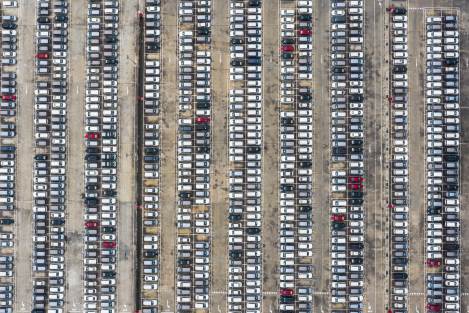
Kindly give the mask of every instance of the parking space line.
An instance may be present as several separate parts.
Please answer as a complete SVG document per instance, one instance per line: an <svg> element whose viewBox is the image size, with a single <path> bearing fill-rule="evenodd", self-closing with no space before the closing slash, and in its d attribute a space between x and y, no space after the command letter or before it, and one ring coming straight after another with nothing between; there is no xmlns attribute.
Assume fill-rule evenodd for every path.
<svg viewBox="0 0 469 313"><path fill-rule="evenodd" d="M407 104L410 102L400 94L403 92L398 89L404 87L408 84L407 74L402 74L403 71L398 71L397 74L393 64L399 64L406 60L407 46L407 16L406 7L400 7L389 10L389 23L390 23L388 40L389 46L389 65L389 91L387 96L387 100L390 106L389 123L390 128L388 141L390 146L389 159L389 167L387 180L389 180L387 193L389 198L388 204L389 212L389 237L393 239L388 244L389 253L392 258L388 258L389 274L389 291L387 297L387 307L396 309L401 307L408 308L408 298L406 292L400 293L395 293L400 290L395 287L396 279L406 281L408 274L408 265L403 265L395 264L395 256L399 257L407 255L408 247L408 241L404 241L398 248L394 240L393 234L404 232L408 232L408 226L399 222L401 219L407 220L408 212L402 210L402 202L408 203L408 185L409 175L404 173L397 173L394 167L396 160L408 160L408 149L406 132L402 132L401 127L407 128L407 124L406 120L408 115ZM397 191L395 186L405 186ZM399 221L394 220L399 216ZM399 137L402 140L394 140Z"/></svg>
<svg viewBox="0 0 469 313"><path fill-rule="evenodd" d="M280 156L279 173L279 195L280 211L279 226L281 230L279 234L281 244L279 248L280 264L280 296L277 301L279 310L301 310L305 308L312 308L313 293L314 251L312 241L316 241L312 236L313 232L312 225L307 222L313 217L312 195L315 193L312 179L314 162L313 139L313 98L312 81L313 65L311 61L312 57L312 1L298 1L294 3L281 2L282 7L279 11L279 16L281 20L279 24L280 31L279 46L282 61L279 67L279 76L281 84L279 90L280 101L279 130L278 134L281 145L279 152ZM297 295L297 299L293 299L289 293ZM292 231L285 231L290 224ZM292 251L287 248L291 246L296 247ZM292 257L288 256L291 252Z"/></svg>
<svg viewBox="0 0 469 313"><path fill-rule="evenodd" d="M123 251L118 250L119 217L117 213L121 205L124 210L125 205L117 201L118 193L117 189L119 172L117 167L121 155L119 147L119 131L120 127L119 110L118 83L117 74L119 70L119 5L119 1L111 1L94 3L90 0L87 14L87 39L86 50L87 82L85 92L85 142L86 152L84 166L84 225L83 274L84 278L83 289L83 310L93 310L116 307L119 302L119 295L116 291L116 277L119 283L116 271L120 264L120 259L125 251L125 244L120 247Z"/></svg>
<svg viewBox="0 0 469 313"><path fill-rule="evenodd" d="M21 249L25 248L22 239L23 235L18 226L19 222L23 220L23 214L17 210L20 202L22 185L17 184L23 177L17 162L22 161L22 157L19 153L22 149L19 135L24 131L22 125L18 122L22 112L18 105L24 101L18 82L23 80L16 75L20 72L17 62L22 51L17 49L16 42L23 38L23 34L17 28L17 21L23 19L22 12L17 10L17 5L8 5L4 2L0 8L0 13L3 22L0 36L2 40L2 58L0 67L2 94L0 115L1 133L0 139L1 159L0 168L2 172L0 182L2 190L0 197L1 215L1 232L0 237L1 249L0 257L2 262L1 277L0 281L1 285L2 303L6 310L11 310L15 308L19 299L17 293L24 293L18 287L25 283L19 277L26 274L21 272L25 266Z"/></svg>
<svg viewBox="0 0 469 313"><path fill-rule="evenodd" d="M228 132L229 164L229 218L228 275L232 277L228 283L228 289L233 296L227 296L227 312L242 310L261 310L262 302L263 257L260 242L264 235L262 227L261 217L263 213L262 192L264 185L262 181L263 162L264 158L262 130L265 126L263 122L264 111L263 106L265 96L262 92L265 71L261 56L264 49L263 10L261 1L254 1L252 5L248 8L248 1L237 2L230 1L231 6L235 9L230 10L230 33L231 55L229 105L229 127Z"/></svg>
<svg viewBox="0 0 469 313"><path fill-rule="evenodd" d="M459 220L460 202L460 145L459 76L459 16L457 11L451 11L443 8L439 10L425 10L426 52L425 106L426 136L426 174L425 191L426 207L425 248L426 254L425 275L427 300L426 308L430 310L458 310L461 304L459 296L453 296L460 293L460 225ZM443 285L449 287L445 291L445 296L441 297L441 289Z"/></svg>

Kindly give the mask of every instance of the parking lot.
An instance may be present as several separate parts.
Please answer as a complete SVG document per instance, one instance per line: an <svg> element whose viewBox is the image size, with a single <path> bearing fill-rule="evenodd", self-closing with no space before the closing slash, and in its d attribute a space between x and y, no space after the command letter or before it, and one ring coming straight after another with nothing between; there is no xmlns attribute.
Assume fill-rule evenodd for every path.
<svg viewBox="0 0 469 313"><path fill-rule="evenodd" d="M312 15L313 6L311 1L298 1L296 7L283 2L280 11L281 56L280 75L280 167L279 192L280 212L279 216L280 262L280 287L279 310L296 310L303 312L312 309L312 288L313 268L312 259L313 255L312 232L312 193L313 127L313 91L311 87L312 77L312 35L313 30Z"/></svg>
<svg viewBox="0 0 469 313"><path fill-rule="evenodd" d="M342 309L359 310L363 309L364 265L366 261L365 257L364 230L364 193L365 189L364 144L364 111L366 103L364 95L364 77L366 62L364 62L364 34L363 30L364 16L364 7L362 1L333 1L331 5L331 31L330 35L331 53L331 86L330 90L331 108L331 153L330 158L331 190L331 210L330 214L331 226L331 246L330 250L331 258L331 299L333 311Z"/></svg>
<svg viewBox="0 0 469 313"><path fill-rule="evenodd" d="M83 5L67 0L38 0L32 5L23 0L0 2L2 51L0 70L0 312L79 312L122 313L129 312L318 312L457 313L468 307L469 261L467 246L469 215L464 213L468 172L465 131L468 126L466 97L469 2L461 0L336 0L322 1L300 0L165 0L89 0Z"/></svg>
<svg viewBox="0 0 469 313"><path fill-rule="evenodd" d="M0 183L1 187L0 200L1 216L0 223L1 227L0 240L1 277L0 294L0 305L11 311L13 307L15 279L14 273L14 265L17 257L16 253L17 247L16 235L18 231L15 223L17 220L16 209L18 197L17 194L16 175L17 149L18 145L17 136L17 119L18 113L16 91L18 87L17 82L17 43L18 39L17 32L18 12L16 3L9 2L1 7L2 19L2 44L1 81L2 101L0 111L0 147L1 155L0 168L1 176Z"/></svg>

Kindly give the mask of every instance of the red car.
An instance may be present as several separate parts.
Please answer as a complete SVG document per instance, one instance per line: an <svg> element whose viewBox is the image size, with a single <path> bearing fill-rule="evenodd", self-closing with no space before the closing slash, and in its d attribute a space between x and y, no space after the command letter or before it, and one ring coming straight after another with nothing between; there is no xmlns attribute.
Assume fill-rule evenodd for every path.
<svg viewBox="0 0 469 313"><path fill-rule="evenodd" d="M363 180L363 177L357 176L353 176L349 177L349 182L352 183L358 183L363 182L364 178Z"/></svg>
<svg viewBox="0 0 469 313"><path fill-rule="evenodd" d="M197 117L195 120L196 123L209 123L210 121L210 117Z"/></svg>
<svg viewBox="0 0 469 313"><path fill-rule="evenodd" d="M351 184L349 185L351 190L361 190L363 187L363 185L361 184Z"/></svg>
<svg viewBox="0 0 469 313"><path fill-rule="evenodd" d="M102 244L103 248L115 248L116 246L116 242L112 241L104 241Z"/></svg>
<svg viewBox="0 0 469 313"><path fill-rule="evenodd" d="M441 305L439 304L432 304L428 303L426 306L426 307L429 311L436 312L440 312L441 310Z"/></svg>
<svg viewBox="0 0 469 313"><path fill-rule="evenodd" d="M281 50L283 52L293 52L295 49L293 45L282 45Z"/></svg>
<svg viewBox="0 0 469 313"><path fill-rule="evenodd" d="M333 214L331 217L331 221L338 222L344 222L345 218L346 217L342 214Z"/></svg>
<svg viewBox="0 0 469 313"><path fill-rule="evenodd" d="M89 132L85 134L85 138L88 139L99 139L99 133L93 132Z"/></svg>
<svg viewBox="0 0 469 313"><path fill-rule="evenodd" d="M99 225L98 221L86 221L85 223L85 227L91 229L97 228Z"/></svg>
<svg viewBox="0 0 469 313"><path fill-rule="evenodd" d="M427 259L426 262L427 266L432 267L437 267L441 266L441 259Z"/></svg>
<svg viewBox="0 0 469 313"><path fill-rule="evenodd" d="M16 95L2 95L2 100L9 101L16 101Z"/></svg>
<svg viewBox="0 0 469 313"><path fill-rule="evenodd" d="M48 53L39 53L35 56L39 59L48 59L49 57Z"/></svg>
<svg viewBox="0 0 469 313"><path fill-rule="evenodd" d="M298 32L299 35L302 36L307 36L312 35L312 31L309 29L299 29Z"/></svg>
<svg viewBox="0 0 469 313"><path fill-rule="evenodd" d="M280 295L283 296L293 296L294 292L292 289L288 288L282 288L280 291Z"/></svg>

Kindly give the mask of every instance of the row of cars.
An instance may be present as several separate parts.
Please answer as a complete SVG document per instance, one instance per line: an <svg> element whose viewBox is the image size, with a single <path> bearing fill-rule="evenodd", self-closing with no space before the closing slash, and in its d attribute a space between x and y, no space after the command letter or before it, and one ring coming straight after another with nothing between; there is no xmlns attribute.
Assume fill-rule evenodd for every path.
<svg viewBox="0 0 469 313"><path fill-rule="evenodd" d="M211 111L212 107L211 72L211 41L212 1L190 0L183 0L179 2L178 47L179 109L178 113L177 180L178 201L177 206L177 238L176 293L177 311L182 312L190 312L194 310L208 310L209 302L211 272L210 267L211 248L210 244L211 224L211 196L210 192L211 180L210 170L212 155Z"/></svg>
<svg viewBox="0 0 469 313"><path fill-rule="evenodd" d="M331 0L330 5L330 60L331 138L330 169L331 173L330 198L330 226L331 288L330 292L332 312L341 312L346 309L350 312L363 312L364 260L364 161L363 141L364 137L364 123L363 119L364 105L364 26L363 1L357 0Z"/></svg>
<svg viewBox="0 0 469 313"><path fill-rule="evenodd" d="M13 312L14 276L14 261L15 257L14 248L14 237L15 233L14 222L16 179L15 173L16 167L16 117L17 113L16 84L16 69L14 65L16 64L17 38L16 30L17 26L17 16L13 14L7 13L4 6L1 11L1 17L2 27L1 31L2 45L2 63L0 76L1 89L0 112L0 313L9 313ZM10 9L7 9L8 12L14 12Z"/></svg>
<svg viewBox="0 0 469 313"><path fill-rule="evenodd" d="M427 203L426 218L426 305L427 312L439 312L454 313L460 311L460 160L460 141L459 42L459 15L455 12L437 12L437 14L426 15L426 73L425 78L426 146L426 199Z"/></svg>
<svg viewBox="0 0 469 313"><path fill-rule="evenodd" d="M142 243L141 274L141 313L156 313L158 308L159 257L159 247L153 245L152 241L158 243L160 222L159 218L160 172L160 143L159 136L160 98L161 58L160 51L161 35L160 31L161 27L160 0L145 0L145 10L142 14L144 34L143 53L143 99L143 134L139 135L143 137L142 198L142 228L143 234Z"/></svg>
<svg viewBox="0 0 469 313"><path fill-rule="evenodd" d="M390 94L388 98L390 109L391 136L390 141L391 147L390 172L390 202L388 206L391 223L390 264L390 308L396 313L407 313L408 287L408 250L409 246L408 229L409 173L407 168L409 160L408 155L408 111L407 98L408 88L407 59L408 55L407 42L407 10L403 7L393 7L390 11L390 55L392 61L390 65Z"/></svg>
<svg viewBox="0 0 469 313"><path fill-rule="evenodd" d="M67 50L68 38L68 1L64 0L47 1L41 0L36 2L36 39L34 107L34 131L35 145L33 167L33 220L34 224L33 235L33 254L32 262L33 284L32 307L38 311L63 313L65 284L65 226L66 202L67 120L68 66Z"/></svg>
<svg viewBox="0 0 469 313"><path fill-rule="evenodd" d="M85 128L84 141L85 145L84 166L84 193L83 197L84 217L83 280L83 310L90 312L112 313L117 312L116 291L117 233L117 217L118 213L117 192L118 172L117 168L118 150L118 74L119 52L119 0L98 1L88 0L87 6L86 76L85 97Z"/></svg>
<svg viewBox="0 0 469 313"><path fill-rule="evenodd" d="M312 274L313 270L312 259L312 171L313 149L313 111L311 83L312 79L312 1L299 0L294 2L281 2L280 19L281 46L280 77L280 125L279 138L280 142L279 189L280 218L279 223L279 240L280 278L279 312L298 312L305 313L312 312Z"/></svg>
<svg viewBox="0 0 469 313"><path fill-rule="evenodd" d="M228 173L229 177L228 248L228 312L260 312L262 303L262 234L261 230L262 212L261 207L262 197L261 193L262 187L261 175L262 169L262 116L263 106L262 83L262 37L263 31L262 2L258 0L230 0L230 45L229 122L228 143L230 164Z"/></svg>

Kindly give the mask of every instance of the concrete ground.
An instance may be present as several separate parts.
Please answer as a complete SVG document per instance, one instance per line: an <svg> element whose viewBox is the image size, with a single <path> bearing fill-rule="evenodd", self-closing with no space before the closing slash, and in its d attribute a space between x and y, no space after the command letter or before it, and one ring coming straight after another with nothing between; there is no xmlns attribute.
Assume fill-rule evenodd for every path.
<svg viewBox="0 0 469 313"><path fill-rule="evenodd" d="M388 264L386 260L387 249L385 243L387 231L386 223L387 215L387 202L386 189L384 183L384 179L387 174L386 159L387 131L388 127L386 91L387 85L386 76L388 69L386 61L387 48L384 41L385 23L386 14L384 8L374 1L365 1L365 8L365 74L365 100L364 107L365 137L364 141L365 173L365 201L364 205L365 217L365 258L364 262L365 268L365 283L364 306L369 312L382 312L384 308L384 302L386 298L386 275Z"/></svg>
<svg viewBox="0 0 469 313"><path fill-rule="evenodd" d="M262 195L262 218L263 264L263 282L262 289L264 293L263 300L263 311L267 312L277 307L277 294L279 279L278 228L279 218L278 214L279 208L279 197L278 193L279 187L279 85L279 7L276 3L270 4L264 1L262 10L263 18L263 84L263 142Z"/></svg>
<svg viewBox="0 0 469 313"><path fill-rule="evenodd" d="M34 143L33 138L33 119L34 105L33 101L35 85L33 73L34 59L32 55L35 50L33 38L35 31L35 10L23 2L19 2L19 7L16 13L18 17L18 27L17 74L18 104L17 117L17 156L16 195L17 199L16 218L16 240L15 245L16 249L15 268L15 301L13 307L13 312L30 312L32 308L32 285L31 281L32 275L31 261L32 255L32 165Z"/></svg>
<svg viewBox="0 0 469 313"><path fill-rule="evenodd" d="M85 46L86 42L86 20L87 12L83 6L71 4L70 9L69 58L70 76L69 80L68 125L68 146L67 190L66 223L65 227L67 235L67 247L65 251L66 273L65 310L78 312L82 311L83 291L83 257L82 251L83 247L84 213L81 196L84 191L84 113L85 107L84 103L86 74Z"/></svg>
<svg viewBox="0 0 469 313"><path fill-rule="evenodd" d="M468 200L465 191L467 187L468 157L465 152L468 140L465 135L465 129L467 129L467 119L469 111L467 109L468 90L466 86L468 81L467 71L468 65L468 22L469 2L460 0L417 0L408 2L410 7L409 14L409 68L416 69L409 72L410 94L409 116L410 122L409 137L410 157L410 193L411 197L410 220L410 287L409 308L417 310L421 312L425 310L425 273L423 263L425 259L424 238L425 199L421 196L424 194L425 174L424 164L421 157L425 154L424 127L425 111L423 99L424 91L425 55L424 51L425 47L424 16L423 8L458 8L460 16L460 95L462 131L461 138L461 218L461 268L461 309L464 310L469 304L467 289L469 285L469 268L468 264L469 258L464 252L467 248L467 241L469 234L464 227L469 221L469 216L465 210L465 206Z"/></svg>
<svg viewBox="0 0 469 313"><path fill-rule="evenodd" d="M425 130L425 106L424 102L425 44L424 40L425 34L423 23L424 16L423 11L415 10L409 10L408 18L409 66L409 100L408 104L409 124L409 187L410 195L409 218L409 253L410 257L409 272L409 289L408 308L413 309L424 310L425 298L421 295L425 290L424 264L425 258L425 209L426 202L424 198L426 173L425 164L422 160L425 154L425 142L424 138ZM423 157L412 157L419 155Z"/></svg>
<svg viewBox="0 0 469 313"><path fill-rule="evenodd" d="M387 142L386 73L387 69L384 40L386 14L384 8L396 0L366 1L365 24L367 74L366 79L366 205L366 266L365 309L369 312L382 312L386 303L387 275L387 215L386 174ZM461 118L463 130L469 127L468 84L468 24L469 2L462 0L414 0L409 2L409 83L410 211L410 310L424 312L424 220L425 212L424 185L424 129L423 74L425 70L424 52L423 7L460 7L461 53ZM135 305L133 280L134 272L134 155L135 81L137 4L121 0L120 124L119 197L119 259L118 312L131 312ZM33 123L33 77L34 25L35 11L20 1L19 14L18 85L18 124L16 243L16 285L15 312L31 311L31 226ZM163 1L162 6L162 35L163 47L161 109L162 114L161 135L162 152L161 185L161 248L160 311L175 311L176 175L177 70L177 1ZM229 64L228 45L228 26L229 0L214 1L212 82L214 93L213 120L212 213L212 279L211 312L224 311L226 299L227 260L225 256L227 241L227 124L226 120ZM81 310L82 235L83 225L80 195L83 190L83 122L85 74L84 67L86 28L86 10L72 3L70 29L70 62L71 68L69 118L68 198L66 227L69 240L66 254L67 274L66 309L70 312ZM314 234L315 268L313 285L315 312L326 312L329 304L328 195L329 124L328 69L328 47L329 9L327 1L315 1L314 73L315 116L314 143ZM278 172L278 113L277 108L278 86L278 1L264 1L264 168L263 221L264 255L264 311L276 309L276 291L278 287L277 211L278 177L272 174ZM462 225L469 225L469 214L464 210L468 201L469 155L461 153ZM468 248L469 231L463 227L461 235L462 251L462 292L469 289L469 254L464 253ZM468 138L463 131L461 151L467 151ZM462 293L462 309L469 305L468 293Z"/></svg>
<svg viewBox="0 0 469 313"><path fill-rule="evenodd" d="M118 193L119 197L118 238L117 282L118 312L133 312L135 307L135 276L140 274L135 271L135 236L136 230L135 226L136 208L136 184L135 177L136 171L135 140L137 101L136 91L137 75L137 62L138 48L137 41L139 28L137 15L138 9L138 1L121 1L120 8L120 33L119 92L119 130Z"/></svg>
<svg viewBox="0 0 469 313"><path fill-rule="evenodd" d="M228 163L227 129L228 91L229 69L229 32L227 23L229 12L229 0L221 0L212 2L213 15L213 24L220 26L212 28L212 95L213 99L212 112L212 148L211 191L212 236L211 247L212 264L211 273L211 312L218 312L218 309L225 308L226 301L227 273L228 260L225 253L219 253L227 250L228 240L228 224L227 220L228 212L228 179L227 175Z"/></svg>
<svg viewBox="0 0 469 313"><path fill-rule="evenodd" d="M175 269L176 253L175 249L176 241L176 205L177 201L176 196L176 165L176 151L177 111L178 103L177 70L178 62L176 54L178 30L177 27L177 1L162 2L161 12L162 12L162 57L161 112L160 137L161 151L160 187L162 191L160 194L161 248L160 263L160 270L159 303L161 311L175 311Z"/></svg>
<svg viewBox="0 0 469 313"><path fill-rule="evenodd" d="M313 236L313 265L314 269L313 276L313 312L327 312L330 300L328 295L330 278L329 271L329 244L330 240L329 221L329 186L330 182L329 171L329 159L330 151L329 147L330 131L329 120L330 110L329 87L328 83L329 79L329 2L317 1L313 3L313 15L314 19L313 26L313 45L313 92L314 98L313 105L314 119L313 124L314 128L313 133L314 138L313 155Z"/></svg>

